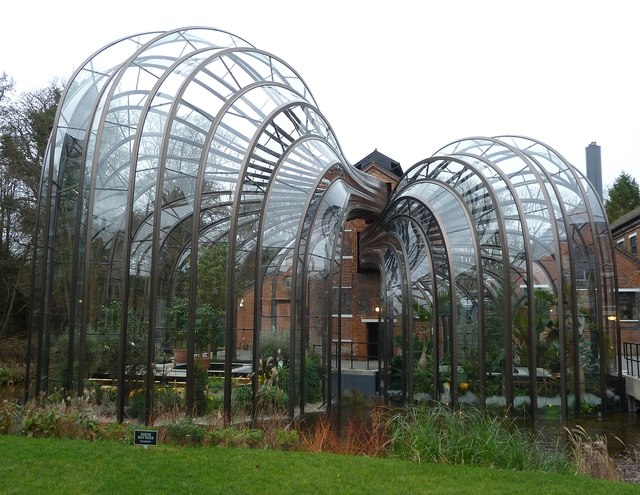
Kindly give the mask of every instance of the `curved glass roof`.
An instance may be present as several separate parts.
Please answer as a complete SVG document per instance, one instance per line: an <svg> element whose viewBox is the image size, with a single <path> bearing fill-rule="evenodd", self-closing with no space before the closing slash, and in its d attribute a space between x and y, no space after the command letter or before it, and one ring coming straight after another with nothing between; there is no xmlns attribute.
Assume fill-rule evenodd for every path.
<svg viewBox="0 0 640 495"><path fill-rule="evenodd" d="M115 414L122 420L132 381L143 382L150 420L159 356L182 335L188 351L184 371L188 412L193 410L198 334L204 317L224 328L215 345L224 349L224 414L229 420L234 409L233 372L243 350L257 391L262 348L269 337L283 336L288 357L289 415L305 412L304 373L311 335L317 335L326 354L349 304L345 299L345 270L354 270L350 252L353 219L365 223L357 243L356 262L379 272L382 393L386 399L464 401L509 408L516 405L523 383L513 370L526 370L527 406L532 415L555 397L536 382L539 374L552 381L562 417L574 415L571 405L587 398L602 407L608 392L605 377L618 373L616 323L606 317L616 312L611 242L602 206L585 177L552 149L532 139L516 136L456 140L407 170L392 192L380 179L354 168L345 158L333 130L301 77L284 61L223 30L197 27L142 34L116 41L93 54L71 78L62 97L43 169L35 255L32 345L36 393L50 390L52 362L67 362L65 376L54 378L65 388L81 394L88 379L101 369L116 381L118 399ZM428 368L412 362L419 345L433 350ZM109 362L96 364L103 349L114 349ZM324 404L338 400L326 383ZM324 367L341 366L326 358Z"/></svg>

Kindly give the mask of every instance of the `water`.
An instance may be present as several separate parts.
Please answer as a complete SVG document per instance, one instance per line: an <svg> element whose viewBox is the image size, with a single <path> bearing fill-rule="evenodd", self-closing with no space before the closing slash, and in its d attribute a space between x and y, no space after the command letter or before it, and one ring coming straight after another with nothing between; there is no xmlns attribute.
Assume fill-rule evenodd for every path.
<svg viewBox="0 0 640 495"><path fill-rule="evenodd" d="M601 417L587 418L582 418L565 423L551 423L539 422L534 431L540 434L542 441L548 441L555 444L557 440L562 444L569 442L569 436L565 428L572 430L579 425L594 440L598 437L606 437L609 453L615 457L627 455L635 449L640 451L640 414L636 412L609 412Z"/></svg>
<svg viewBox="0 0 640 495"><path fill-rule="evenodd" d="M540 443L548 445L552 449L558 444L562 446L569 444L570 440L567 430L571 431L579 425L592 440L602 437L606 438L609 452L613 457L623 457L631 455L635 449L640 452L640 412L607 412L607 414L600 417L581 418L563 423L558 420L539 420L535 427L527 426L522 427L533 432ZM376 403L372 401L354 404L349 401L343 401L341 408L334 407L334 420L338 427L345 427L351 418L366 420Z"/></svg>
<svg viewBox="0 0 640 495"><path fill-rule="evenodd" d="M533 430L542 442L553 446L557 443L564 445L569 442L569 435L565 429L571 430L579 424L591 438L606 437L610 454L616 457L628 455L635 449L640 452L640 412L609 412L602 417L584 418L573 420L564 424L558 421L539 421ZM342 427L347 427L350 418L366 420L376 404L373 400L356 403L349 401L343 401L341 407L334 407L334 420ZM24 394L24 384L0 385L0 400L22 401ZM315 422L314 414L307 414L306 425L311 426Z"/></svg>

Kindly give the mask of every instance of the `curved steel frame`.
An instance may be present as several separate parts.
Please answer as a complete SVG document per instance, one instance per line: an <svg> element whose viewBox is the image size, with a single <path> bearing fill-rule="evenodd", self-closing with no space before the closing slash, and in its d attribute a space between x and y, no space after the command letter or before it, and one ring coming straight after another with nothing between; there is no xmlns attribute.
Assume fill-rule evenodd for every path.
<svg viewBox="0 0 640 495"><path fill-rule="evenodd" d="M233 364L237 354L238 298L252 297L251 366L258 370L266 307L272 332L284 316L277 316L278 277L291 277L288 338L290 359L289 416L304 412L305 356L309 346L310 317L318 319L323 329L324 403L330 408L334 397L331 366L333 286L342 287L342 240L348 220L364 217L369 223L359 246L360 262L380 270L381 371L384 399L420 400L418 370L414 362L416 328L412 300L431 308L434 358L429 367L434 400L483 404L496 399L507 408L518 408L513 367L521 363L528 371L527 392L530 415L551 402L537 379L554 368L561 418L579 414L581 401L596 401L599 409L606 409L609 377L620 379L617 319L616 283L611 241L602 206L584 176L548 146L524 137L471 138L451 143L407 171L390 197L383 182L352 167L344 157L336 137L300 76L282 60L226 32L204 27L194 27L165 32L148 32L119 40L94 53L74 74L62 96L43 168L34 256L33 305L26 394L51 391L49 371L60 360L66 370L60 385L70 393L83 394L90 367L90 342L117 337L117 418L123 420L131 378L134 335L142 331L144 343L144 382L147 422L152 420L156 356L174 329L168 327L167 310L178 296L188 299L186 390L186 412L193 413L197 312L210 295L199 295L200 251L211 244L223 244L228 255L222 261L226 282L215 290L224 294L225 332L224 417L231 421ZM541 334L557 332L558 354L555 361L543 361ZM97 332L108 323L101 310L120 307L109 334ZM399 390L391 381L395 354L403 360ZM324 310L309 295L320 288L327 295ZM342 297L338 297L337 338L341 342ZM542 284L553 307L540 307ZM254 419L258 381L256 372L252 381ZM494 369L496 347L501 347L499 370ZM500 391L487 389L498 376Z"/></svg>

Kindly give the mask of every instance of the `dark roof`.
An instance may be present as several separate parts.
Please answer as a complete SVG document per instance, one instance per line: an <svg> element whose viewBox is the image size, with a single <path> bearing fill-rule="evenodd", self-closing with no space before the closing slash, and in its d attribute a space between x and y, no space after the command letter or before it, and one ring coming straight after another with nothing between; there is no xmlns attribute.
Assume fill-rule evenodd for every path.
<svg viewBox="0 0 640 495"><path fill-rule="evenodd" d="M635 221L637 221L640 216L640 206L623 215L610 224L610 230L613 231L617 230Z"/></svg>
<svg viewBox="0 0 640 495"><path fill-rule="evenodd" d="M398 177L401 177L403 173L399 162L396 161L381 153L376 148L374 151L356 163L355 167L362 170L372 163L374 163L383 169Z"/></svg>

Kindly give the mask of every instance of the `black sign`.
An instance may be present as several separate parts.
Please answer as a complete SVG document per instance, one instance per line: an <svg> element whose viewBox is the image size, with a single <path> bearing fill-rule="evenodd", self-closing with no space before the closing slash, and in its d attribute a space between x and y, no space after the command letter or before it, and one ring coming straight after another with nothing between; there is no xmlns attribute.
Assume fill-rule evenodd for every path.
<svg viewBox="0 0 640 495"><path fill-rule="evenodd" d="M134 445L141 445L145 446L152 445L154 446L157 445L157 431L153 430L134 430Z"/></svg>

